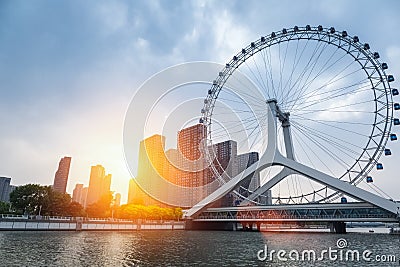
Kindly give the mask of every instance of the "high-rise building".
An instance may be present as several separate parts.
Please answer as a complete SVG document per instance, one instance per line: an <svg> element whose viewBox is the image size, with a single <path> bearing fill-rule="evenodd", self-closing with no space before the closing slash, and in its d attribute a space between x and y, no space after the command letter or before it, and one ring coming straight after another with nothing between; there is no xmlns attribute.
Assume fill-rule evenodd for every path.
<svg viewBox="0 0 400 267"><path fill-rule="evenodd" d="M201 158L202 154L202 143L206 138L206 126L201 124L196 124L196 125L183 129L178 132L177 140L178 150L180 154L178 161L184 161L182 162L178 162L178 167L182 170L181 175L178 180L179 185L190 187L198 187L203 185L207 182L204 179L204 159Z"/></svg>
<svg viewBox="0 0 400 267"><path fill-rule="evenodd" d="M197 124L183 129L178 132L177 145L178 143L178 149L186 159L193 161L198 160L201 156L202 143L206 138L207 133L206 126L202 124Z"/></svg>
<svg viewBox="0 0 400 267"><path fill-rule="evenodd" d="M0 177L0 201L7 202L9 202L9 198L11 191L11 185L10 187L11 178L5 177Z"/></svg>
<svg viewBox="0 0 400 267"><path fill-rule="evenodd" d="M53 189L61 193L66 193L66 189L67 185L71 161L71 157L65 157L61 159L59 163L58 170L56 171L53 185Z"/></svg>
<svg viewBox="0 0 400 267"><path fill-rule="evenodd" d="M179 153L178 158L178 166L179 170L176 179L178 185L189 188L193 188L193 190L185 190L181 192L185 195L181 196L190 206L196 204L201 199L206 196L207 192L200 188L207 183L207 172L206 163L204 158L202 149L207 136L206 126L202 124L197 124L180 130L177 135L177 148Z"/></svg>
<svg viewBox="0 0 400 267"><path fill-rule="evenodd" d="M88 187L83 187L81 192L81 196L79 201L78 202L84 207L86 207L86 203L88 191Z"/></svg>
<svg viewBox="0 0 400 267"><path fill-rule="evenodd" d="M111 174L107 174L106 176L105 174L103 181L101 191L102 192L101 195L102 195L106 194L110 192L111 182L112 175Z"/></svg>
<svg viewBox="0 0 400 267"><path fill-rule="evenodd" d="M82 197L83 184L78 184L80 183L76 184L74 189L73 192L72 197L72 201L77 202L79 203Z"/></svg>
<svg viewBox="0 0 400 267"><path fill-rule="evenodd" d="M104 195L110 193L111 175L111 174L106 175L104 167L100 165L96 165L91 167L91 171L90 175L89 184L86 200L86 206L92 204L96 202Z"/></svg>
<svg viewBox="0 0 400 267"><path fill-rule="evenodd" d="M247 153L238 155L238 173L240 173L241 172L255 163L259 160L259 156L258 152L251 152ZM249 190L253 191L260 186L260 173L256 172L251 179L250 179L243 184L244 187L249 189Z"/></svg>
<svg viewBox="0 0 400 267"><path fill-rule="evenodd" d="M128 200L128 204L143 205L148 206L150 205L154 205L162 207L169 207L168 205L159 201L155 199L144 191L142 189L137 183L137 180L134 178L132 178L129 183Z"/></svg>
<svg viewBox="0 0 400 267"><path fill-rule="evenodd" d="M144 194L140 189L136 182L135 178L131 178L129 182L128 199L128 204L144 204L144 199L143 201L144 195Z"/></svg>
<svg viewBox="0 0 400 267"><path fill-rule="evenodd" d="M165 200L167 197L167 191L163 185L163 183L167 177L166 170L167 161L164 150L165 144L165 137L161 135L156 134L145 139L140 142L138 172L137 176L133 182L138 184L132 184L136 195L135 197L136 201L140 200L145 205L155 205L160 203L157 199Z"/></svg>
<svg viewBox="0 0 400 267"><path fill-rule="evenodd" d="M208 167L208 172L204 172L208 183L212 182L216 179L222 179L226 182L232 178L237 175L238 171L237 166L237 142L232 140L228 140L213 145L212 147L209 147L209 152L213 159L213 164ZM213 204L213 206L232 206L234 202L234 194L229 193ZM211 191L206 193L209 194L213 192Z"/></svg>
<svg viewBox="0 0 400 267"><path fill-rule="evenodd" d="M120 193L116 193L114 199L114 205L115 207L119 207L121 203L121 195Z"/></svg>

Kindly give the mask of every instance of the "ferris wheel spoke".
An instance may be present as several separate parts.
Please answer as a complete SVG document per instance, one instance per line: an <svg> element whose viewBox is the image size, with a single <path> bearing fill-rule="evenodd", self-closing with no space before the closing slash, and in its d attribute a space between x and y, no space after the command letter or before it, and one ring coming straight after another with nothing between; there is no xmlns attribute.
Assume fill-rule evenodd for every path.
<svg viewBox="0 0 400 267"><path fill-rule="evenodd" d="M269 88L270 88L269 83L271 81L271 77L269 76L267 64L265 52L263 49L260 53L261 54L264 65L265 74L266 80L266 88L265 86L264 90L268 99L269 99L273 96L271 96Z"/></svg>
<svg viewBox="0 0 400 267"><path fill-rule="evenodd" d="M245 132L246 130L250 130L254 131L254 129L260 128L259 121L258 119L250 119L246 121L247 125L242 124L238 124L237 121L227 121L223 128L222 127L218 130L214 130L212 133L212 138L225 137L227 133L228 134L230 135L238 133ZM265 117L266 119L266 114Z"/></svg>
<svg viewBox="0 0 400 267"><path fill-rule="evenodd" d="M356 93L363 89L370 89L370 85L369 84L365 84L367 80L366 79L362 79L362 80L352 84L334 89L329 89L331 90L325 91L321 90L318 94L316 94L321 88L326 87L332 84L325 84L322 86L306 94L305 94L301 97L298 99L302 100L301 103L297 104L297 108L298 110L301 106L309 104L305 102L311 98L316 98L318 99L313 101L319 101L318 97L328 94L330 94L323 99L331 99L334 95L338 95L340 93L346 92L347 89L352 89L350 88L358 87L357 92L351 91L348 93ZM287 102L292 104L295 100ZM291 109L292 110L294 106L293 104Z"/></svg>
<svg viewBox="0 0 400 267"><path fill-rule="evenodd" d="M319 119L318 121L328 123L335 123L344 124L359 125L370 126L372 125L368 123L356 122L343 121L327 120L323 120ZM298 117L297 120L309 120L309 118L306 118L297 114L293 114L293 116ZM339 113L346 113L350 111L330 111L328 112ZM373 114L373 112L355 111L351 111L349 112L353 112L366 113ZM302 113L301 115L303 115ZM314 112L315 114L315 111Z"/></svg>
<svg viewBox="0 0 400 267"><path fill-rule="evenodd" d="M369 88L367 89L358 90L355 92L347 92L329 96L327 96L323 98L317 100L311 101L306 105L301 108L305 108L305 109L319 104L329 102L327 101L332 101L333 99L337 100L337 98L347 96L353 96L359 93L368 91L372 90Z"/></svg>
<svg viewBox="0 0 400 267"><path fill-rule="evenodd" d="M311 130L301 126L302 125L297 125L304 131L302 132L306 132L311 135L312 135L325 142L328 143L333 146L341 152L347 155L352 159L355 157L347 153L352 152L355 156L359 156L360 152L358 151L353 150L342 144L342 143L347 144L349 143L347 142L342 140L334 137L335 136L329 135L327 138L326 134L322 134L316 131ZM355 146L356 148L360 148L361 152L363 150L359 146ZM337 143L340 142L343 142L341 143Z"/></svg>
<svg viewBox="0 0 400 267"><path fill-rule="evenodd" d="M337 106L330 106L329 109L318 109L310 110L302 108L291 109L292 112L304 111L311 112L317 112L330 111L334 112L332 110L340 108L344 108L358 105L363 104L365 104L371 102L375 102L375 100L367 100L365 101L357 102L349 104Z"/></svg>
<svg viewBox="0 0 400 267"><path fill-rule="evenodd" d="M287 99L293 98L295 102L297 98L297 97L301 95L302 94L302 90L310 77L316 65L322 54L327 46L326 42L316 58L314 58L317 53L319 48L321 45L321 43L317 43L316 47L313 52L310 58L303 70L299 75L298 79L296 81L291 87L292 89L294 88L298 88L298 90L291 90L287 96L286 95ZM308 71L308 74L303 86L300 86L301 81L305 76ZM299 84L299 86L295 86L298 84ZM294 94L289 94L292 93Z"/></svg>
<svg viewBox="0 0 400 267"><path fill-rule="evenodd" d="M354 74L360 70L358 70L354 71L339 78L337 78L340 74L349 68L352 64L353 63L350 63L324 84L316 89L308 93L305 93L310 87L315 80L320 76L316 75L308 84L304 86L301 92L292 104L290 108L289 109L296 105L297 101L301 100L301 101L300 105L305 102L307 98L318 96L320 94L316 94L320 89L325 88L334 84L335 83L340 81ZM357 84L343 87L338 89L346 89L359 85L358 82ZM320 93L323 94L329 92L333 91L332 90L328 90L330 91ZM366 79L362 80L366 82Z"/></svg>
<svg viewBox="0 0 400 267"><path fill-rule="evenodd" d="M334 56L337 53L338 49L335 49L333 52L322 67L321 66L321 70L317 73L315 77L317 77L321 75L323 73L328 69L330 68L328 67L327 69L326 66ZM292 99L292 100L296 101L296 99L292 94L292 96L291 98L288 94L288 99Z"/></svg>
<svg viewBox="0 0 400 267"><path fill-rule="evenodd" d="M263 98L258 97L254 94L250 94L245 91L249 91L250 92L255 89L252 87L250 87L241 80L243 79L239 79L236 75L232 75L231 77L242 86L243 89L239 91L235 92L232 92L233 90L234 89L224 88L223 92L227 93L236 97L240 96L243 98L255 101L255 102L259 102L259 104L265 104L265 102ZM236 90L238 90L237 86L235 86Z"/></svg>
<svg viewBox="0 0 400 267"><path fill-rule="evenodd" d="M249 140L252 139L254 139L253 140L250 146L248 146L249 149L253 148L257 141L262 141L261 138L262 137L259 133L257 136L254 136L254 135L256 132L254 128L248 129L251 130L250 134L246 137L242 139L238 140L238 145L239 143L238 149L246 148L245 145L247 145Z"/></svg>
<svg viewBox="0 0 400 267"><path fill-rule="evenodd" d="M303 135L313 143L322 151L324 151L326 155L327 155L335 161L340 165L346 169L350 167L348 164L339 157L333 153L331 152L329 148L323 145L319 142L317 141L309 135L306 134L301 128L297 128Z"/></svg>
<svg viewBox="0 0 400 267"><path fill-rule="evenodd" d="M306 131L310 132L311 134L313 133L317 133L323 136L327 136L333 139L346 144L357 149L363 150L364 148L351 142L344 140L333 135L328 134L324 132L316 130L317 129L310 129L308 126L308 128L298 123L292 122L296 125ZM358 154L358 152L353 150L348 147L344 146L344 148L349 149L349 151L353 151L353 152Z"/></svg>
<svg viewBox="0 0 400 267"><path fill-rule="evenodd" d="M262 86L262 88L267 88L264 83L264 79L262 77L261 72L260 74L257 64L256 67L257 70L258 74L257 76L256 74L248 64L246 60L244 63L245 65L248 69L254 78L257 82L258 84Z"/></svg>
<svg viewBox="0 0 400 267"><path fill-rule="evenodd" d="M367 79L362 79L362 80L352 84L334 89L331 89L327 91L321 90L319 89L326 88L334 84L335 83L347 77L342 77L338 79L333 81L328 82L314 90L306 94L305 94L298 99L302 101L297 105L300 107L303 105L307 105L307 100L311 98L317 98L323 95L329 94L323 99L330 99L336 95L340 93L344 92L348 89L359 86L356 92L352 91L347 92L350 93L356 93L361 91L361 89L369 88L370 90L370 85L365 85ZM294 106L296 101L292 101L291 109ZM347 93L345 93L338 95L341 96ZM347 75L351 75L353 74L358 71L354 71L356 72ZM360 85L365 84L362 86ZM316 93L319 92L318 94Z"/></svg>
<svg viewBox="0 0 400 267"><path fill-rule="evenodd" d="M310 158L308 154L301 145L300 148L301 146L301 149L306 156L308 160L312 166L314 169L315 167ZM310 180L311 179L306 179L314 192L315 190L315 189L313 185ZM295 158L298 158L298 155L295 151ZM296 138L296 136L293 137Z"/></svg>
<svg viewBox="0 0 400 267"><path fill-rule="evenodd" d="M349 157L349 159L354 159L354 157L350 155L346 152L346 150L341 149L339 144L324 137L314 133L310 133L303 129L301 131L304 135L308 134L307 137L313 140L316 145L317 143L319 147L325 154L330 155L334 158L344 166L347 168L351 167L350 166L350 165L335 153L331 151L332 150L328 148L332 148L342 153L341 156L345 155Z"/></svg>
<svg viewBox="0 0 400 267"><path fill-rule="evenodd" d="M254 58L253 56L252 59L252 60L256 68L258 75L259 79L261 80L261 84L259 81L259 83L262 87L263 89L264 87L264 91L265 91L269 90L266 88L268 88L266 84L265 78L263 78L263 75L262 75L259 67L255 59ZM246 61L245 63L247 64ZM247 66L249 67L248 64Z"/></svg>
<svg viewBox="0 0 400 267"><path fill-rule="evenodd" d="M309 146L303 139L300 135L300 133L298 134L297 132L293 131L294 137L299 141L298 143L302 150L307 156L308 160L309 159L311 166L315 168L316 166L309 156L307 152L305 151L310 151L319 162L329 171L332 176L335 176L334 172L330 169L328 165L323 161L321 159L315 152L312 148L311 150ZM309 149L307 150L303 147L303 144Z"/></svg>
<svg viewBox="0 0 400 267"><path fill-rule="evenodd" d="M358 136L367 137L369 138L370 137L364 134L347 129L333 125L327 124L329 123L322 122L318 120L308 118L310 119L307 120L314 122L324 125L328 126L329 127L344 131L350 133L352 133Z"/></svg>
<svg viewBox="0 0 400 267"><path fill-rule="evenodd" d="M276 97L281 97L281 96L283 92L282 88L283 76L283 71L285 67L286 59L288 50L289 42L286 42L286 46L283 59L283 63L281 57L281 43L279 43L279 77L278 92L278 96Z"/></svg>
<svg viewBox="0 0 400 267"><path fill-rule="evenodd" d="M292 84L293 73L291 73L291 77L290 78L287 92L284 98L282 98L282 100L287 99L291 98L289 97L299 80L302 76L301 74L297 75L297 77L294 83ZM309 42L309 40L307 40L296 62L296 59L294 60L295 64L292 70L294 72L301 61L303 55L305 51L308 46ZM306 69L304 68L303 68L302 72ZM286 87L287 83L285 86L285 90L286 88Z"/></svg>
<svg viewBox="0 0 400 267"><path fill-rule="evenodd" d="M357 148L358 148L362 151L364 149L359 146L354 145L344 140L343 140L331 135L327 135L326 133L322 133L318 131L314 130L307 129L306 127L302 127L301 125L297 125L309 134L314 136L321 140L326 142L334 147L342 153L347 155L350 159L354 159L354 157L358 157L360 154L360 152L351 149L345 145L343 143L347 144L348 145L352 145ZM348 152L354 153L351 155ZM339 142L337 141L342 142L342 143L338 143Z"/></svg>

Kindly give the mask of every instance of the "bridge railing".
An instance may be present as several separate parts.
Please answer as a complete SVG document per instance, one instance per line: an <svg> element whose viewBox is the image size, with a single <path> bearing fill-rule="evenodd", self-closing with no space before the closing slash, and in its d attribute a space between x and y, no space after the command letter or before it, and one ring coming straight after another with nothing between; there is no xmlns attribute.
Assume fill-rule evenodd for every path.
<svg viewBox="0 0 400 267"><path fill-rule="evenodd" d="M258 219L262 220L263 219L267 220L270 219L282 220L289 219L343 219L350 218L348 219L361 218L397 218L393 215L385 214L353 214L331 215L313 215L309 216L305 215L276 215L260 216L238 215L234 216L224 215L211 215L213 214L203 215L202 214L197 217L197 219L238 219L236 220L245 219Z"/></svg>
<svg viewBox="0 0 400 267"><path fill-rule="evenodd" d="M95 222L104 223L111 222L120 223L124 223L147 224L169 224L179 222L179 220L176 221L172 220L161 220L139 219L130 219L108 218L96 218L82 217L60 216L50 216L30 215L26 215L4 214L0 214L0 220L35 220L58 221L75 221L90 222L97 223Z"/></svg>

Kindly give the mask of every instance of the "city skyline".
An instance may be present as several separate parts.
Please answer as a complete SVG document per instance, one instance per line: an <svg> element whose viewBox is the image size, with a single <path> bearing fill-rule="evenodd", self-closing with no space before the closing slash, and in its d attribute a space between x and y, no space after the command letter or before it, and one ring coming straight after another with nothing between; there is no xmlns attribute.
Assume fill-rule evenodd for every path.
<svg viewBox="0 0 400 267"><path fill-rule="evenodd" d="M183 208L192 206L202 198L212 193L213 186L217 179L217 175L221 175L225 179L231 179L259 160L259 153L252 151L243 154L238 153L238 146L236 140L227 140L208 146L209 154L213 159L212 164L208 165L201 151L207 136L207 128L201 124L195 124L177 131L176 140L176 147L166 147L166 136L155 134L146 138L140 142L138 169L138 175L129 181L128 204L137 204L167 206L177 206ZM260 173L255 173L252 178L241 185L253 192L260 184ZM222 198L217 205L230 206L237 204L242 200L233 193ZM260 202L272 204L271 190L268 190L266 197L260 197ZM185 190L190 188L194 190Z"/></svg>

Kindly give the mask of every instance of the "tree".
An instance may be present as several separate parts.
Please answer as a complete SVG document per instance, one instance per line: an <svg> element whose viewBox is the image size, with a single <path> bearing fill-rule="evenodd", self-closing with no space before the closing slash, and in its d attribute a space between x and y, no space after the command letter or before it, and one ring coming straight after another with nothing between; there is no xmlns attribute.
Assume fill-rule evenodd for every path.
<svg viewBox="0 0 400 267"><path fill-rule="evenodd" d="M10 202L12 203L12 207L18 212L26 214L38 214L45 201L48 196L49 186L43 186L36 184L29 184L17 187L10 195Z"/></svg>
<svg viewBox="0 0 400 267"><path fill-rule="evenodd" d="M80 203L74 201L72 202L71 202L69 206L68 213L70 216L77 217L82 217L86 216L86 213L83 207Z"/></svg>
<svg viewBox="0 0 400 267"><path fill-rule="evenodd" d="M61 193L57 191L55 191L51 188L50 187L46 187L47 193L46 197L43 202L42 204L42 208L41 215L60 216L70 216L69 211L71 203L71 199L70 195Z"/></svg>
<svg viewBox="0 0 400 267"><path fill-rule="evenodd" d="M165 220L179 220L182 216L182 210L179 208L163 208L156 206L147 206L132 204L126 204L122 205L116 210L115 217L125 219L132 219L130 220L139 219Z"/></svg>
<svg viewBox="0 0 400 267"><path fill-rule="evenodd" d="M49 186L43 186L36 184L27 184L16 188L10 195L10 200L12 204L12 208L18 213L22 213L32 215L57 216L84 216L84 209L79 203L71 202L71 198L69 194L62 193L55 191Z"/></svg>
<svg viewBox="0 0 400 267"><path fill-rule="evenodd" d="M103 218L112 216L111 215L111 204L113 197L111 192L103 195L98 201L94 203L89 205L86 209L86 212L89 217L98 217Z"/></svg>
<svg viewBox="0 0 400 267"><path fill-rule="evenodd" d="M0 200L0 214L5 214L9 213L10 204L6 202L1 202Z"/></svg>

